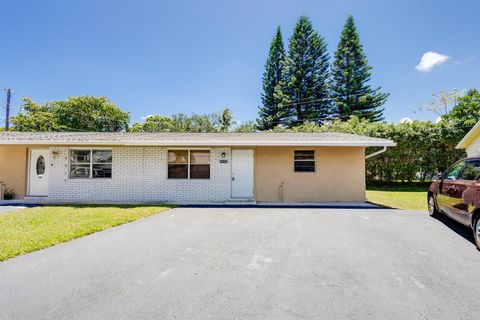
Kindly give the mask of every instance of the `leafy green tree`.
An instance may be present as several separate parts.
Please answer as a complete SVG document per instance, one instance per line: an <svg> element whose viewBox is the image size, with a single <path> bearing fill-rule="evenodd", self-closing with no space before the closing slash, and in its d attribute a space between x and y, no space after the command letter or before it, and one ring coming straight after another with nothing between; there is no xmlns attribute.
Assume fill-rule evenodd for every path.
<svg viewBox="0 0 480 320"><path fill-rule="evenodd" d="M269 54L265 66L265 71L262 80L263 85L262 102L263 106L259 109L259 119L257 120L258 126L261 130L268 130L272 129L283 121L286 115L282 108L280 108L281 98L276 94L275 89L283 79L284 74L283 74L285 54L283 39L280 27L277 27L276 33L271 44Z"/></svg>
<svg viewBox="0 0 480 320"><path fill-rule="evenodd" d="M192 114L191 116L181 113L172 115L172 122L173 126L172 131L175 132L215 132L217 131L215 123L216 118L216 114L208 114L204 115Z"/></svg>
<svg viewBox="0 0 480 320"><path fill-rule="evenodd" d="M257 125L252 121L248 121L241 123L234 127L233 132L240 133L245 133L256 132L257 130Z"/></svg>
<svg viewBox="0 0 480 320"><path fill-rule="evenodd" d="M470 130L480 119L480 92L476 89L472 89L467 91L465 95L461 96L458 100L458 103L452 108L450 112L443 116L443 119L448 121L452 123L457 127L464 133Z"/></svg>
<svg viewBox="0 0 480 320"><path fill-rule="evenodd" d="M15 116L11 116L11 122L13 125L12 130L17 131L64 131L58 120L58 119L51 105L48 103L41 105L33 101L29 97L24 97L22 103L22 111Z"/></svg>
<svg viewBox="0 0 480 320"><path fill-rule="evenodd" d="M285 59L284 74L284 78L277 87L276 94L283 100L279 106L286 114L286 121L283 123L288 126L297 125L307 121L312 121L321 123L325 118L332 116L334 113L329 95L328 78L329 56L327 52L327 46L323 37L318 34L314 29L309 19L305 16L301 16L298 21L293 31L293 34L289 41L289 52Z"/></svg>
<svg viewBox="0 0 480 320"><path fill-rule="evenodd" d="M233 119L233 115L229 109L225 109L220 112L201 115L197 114L187 115L183 113L179 113L175 114L170 117L166 116L154 115L147 117L143 123L135 123L130 129L131 132L200 132L204 133L211 132L230 132L235 122Z"/></svg>
<svg viewBox="0 0 480 320"><path fill-rule="evenodd" d="M229 132L235 123L233 119L233 115L230 109L226 108L227 109L224 109L219 113L215 116L217 129L220 132Z"/></svg>
<svg viewBox="0 0 480 320"><path fill-rule="evenodd" d="M81 96L79 97L70 97L64 101L57 101L52 104L60 124L68 130L96 131L103 132L107 132L126 131L130 120L129 113L123 111L116 106L106 97Z"/></svg>
<svg viewBox="0 0 480 320"><path fill-rule="evenodd" d="M173 124L172 131L175 132L201 132L202 128L193 128L193 122L192 117L189 116L183 113L177 113L172 116L172 126Z"/></svg>
<svg viewBox="0 0 480 320"><path fill-rule="evenodd" d="M42 105L34 102L28 98L23 98L23 111L12 118L13 130L20 131L77 131L110 132L123 131L127 130L129 121L129 113L123 111L113 104L105 97L82 96L80 97L69 97L68 100L48 102Z"/></svg>
<svg viewBox="0 0 480 320"><path fill-rule="evenodd" d="M332 65L332 96L341 119L347 120L349 116L353 115L373 121L382 121L384 109L380 107L387 101L389 94L380 92L380 87L373 89L368 83L371 78L370 70L373 68L369 65L360 40L353 17L349 16L344 27L337 50L334 55L334 61Z"/></svg>
<svg viewBox="0 0 480 320"><path fill-rule="evenodd" d="M209 114L203 115L193 114L190 119L191 119L191 127L189 131L190 132L215 132L217 131L216 120L216 114Z"/></svg>
<svg viewBox="0 0 480 320"><path fill-rule="evenodd" d="M147 117L143 123L136 123L131 127L129 129L130 132L167 132L172 131L173 127L172 119L169 117L157 115L152 115Z"/></svg>

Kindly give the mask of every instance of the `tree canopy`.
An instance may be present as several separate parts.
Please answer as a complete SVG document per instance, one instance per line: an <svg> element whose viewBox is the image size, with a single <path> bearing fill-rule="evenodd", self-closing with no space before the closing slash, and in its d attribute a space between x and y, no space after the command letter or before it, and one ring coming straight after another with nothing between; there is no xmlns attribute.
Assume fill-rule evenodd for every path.
<svg viewBox="0 0 480 320"><path fill-rule="evenodd" d="M282 101L279 106L286 114L286 120L283 124L290 126L300 124L306 121L322 122L326 118L332 116L332 106L329 94L328 82L329 74L329 57L325 40L314 29L310 20L305 16L301 16L298 20L294 29L293 34L289 41L289 49L285 59L285 64L283 72L284 76L277 88L276 92Z"/></svg>
<svg viewBox="0 0 480 320"><path fill-rule="evenodd" d="M171 116L154 115L147 117L142 123L135 123L130 129L131 132L213 132L251 132L257 130L253 122L249 121L239 125L233 119L233 113L227 108L219 112L201 115L196 114L188 115L182 113L178 113Z"/></svg>
<svg viewBox="0 0 480 320"><path fill-rule="evenodd" d="M458 100L457 104L451 109L451 111L442 117L445 120L449 121L453 124L460 129L465 132L469 131L480 119L480 92L476 89L472 89L467 91L465 95L461 96Z"/></svg>
<svg viewBox="0 0 480 320"><path fill-rule="evenodd" d="M380 107L387 101L388 94L380 92L380 87L372 89L368 83L371 78L371 72L372 67L368 65L367 59L357 31L353 16L349 16L346 22L336 51L334 55L334 61L332 65L332 84L331 88L332 96L338 111L340 118L346 120L352 115L373 121L381 121L384 119L383 114L384 109Z"/></svg>
<svg viewBox="0 0 480 320"><path fill-rule="evenodd" d="M285 112L283 108L280 108L281 98L276 94L275 89L284 79L284 74L285 52L282 34L279 26L271 44L269 54L265 66L265 71L263 75L262 82L263 91L262 96L262 106L259 110L259 118L257 121L259 129L264 130L272 129L277 125L284 121L288 113Z"/></svg>
<svg viewBox="0 0 480 320"><path fill-rule="evenodd" d="M13 125L12 130L19 131L80 131L107 132L126 131L128 127L130 117L128 112L123 111L115 105L106 97L81 96L79 97L70 97L66 100L62 100L50 102L43 104L36 103L29 98L24 98L22 104L22 111L10 119Z"/></svg>

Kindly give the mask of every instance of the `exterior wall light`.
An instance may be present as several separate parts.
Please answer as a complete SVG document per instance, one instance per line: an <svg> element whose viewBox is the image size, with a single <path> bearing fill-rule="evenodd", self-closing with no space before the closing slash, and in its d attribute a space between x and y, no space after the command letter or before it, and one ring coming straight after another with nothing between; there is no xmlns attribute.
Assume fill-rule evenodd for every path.
<svg viewBox="0 0 480 320"><path fill-rule="evenodd" d="M57 156L61 153L57 150L55 149L54 148L51 152L53 156L54 159L57 159Z"/></svg>

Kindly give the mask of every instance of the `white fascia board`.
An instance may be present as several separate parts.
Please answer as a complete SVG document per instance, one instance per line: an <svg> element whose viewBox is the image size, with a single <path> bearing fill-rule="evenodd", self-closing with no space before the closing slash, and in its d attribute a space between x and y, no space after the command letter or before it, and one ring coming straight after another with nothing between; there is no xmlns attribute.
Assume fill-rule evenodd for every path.
<svg viewBox="0 0 480 320"><path fill-rule="evenodd" d="M323 141L319 142L311 141L234 141L227 142L217 141L178 141L174 140L166 141L129 141L125 142L107 141L98 141L92 142L84 141L80 142L72 141L52 141L38 140L36 141L4 141L0 142L0 145L30 145L53 146L65 145L66 146L221 146L225 147L232 146L310 146L328 146L351 147L373 147L396 146L396 143L392 141L359 141L353 142L331 141Z"/></svg>

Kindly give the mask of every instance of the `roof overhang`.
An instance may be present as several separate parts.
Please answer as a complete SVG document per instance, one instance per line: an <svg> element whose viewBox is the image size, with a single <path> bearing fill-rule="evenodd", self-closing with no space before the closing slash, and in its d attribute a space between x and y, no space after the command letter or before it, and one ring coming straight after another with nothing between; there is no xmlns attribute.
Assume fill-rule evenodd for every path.
<svg viewBox="0 0 480 320"><path fill-rule="evenodd" d="M466 148L470 145L473 140L480 136L480 121L478 121L475 125L464 137L457 145L456 148L459 149L464 149Z"/></svg>
<svg viewBox="0 0 480 320"><path fill-rule="evenodd" d="M287 146L334 147L381 147L396 146L395 142L387 140L383 141L310 141L227 141L211 141L207 140L203 141L195 140L190 141L186 140L142 141L64 141L33 140L29 141L15 140L10 141L1 141L0 145L19 145L42 146L163 146L167 147L180 146L221 146L225 147L236 146L242 147L269 146Z"/></svg>

